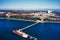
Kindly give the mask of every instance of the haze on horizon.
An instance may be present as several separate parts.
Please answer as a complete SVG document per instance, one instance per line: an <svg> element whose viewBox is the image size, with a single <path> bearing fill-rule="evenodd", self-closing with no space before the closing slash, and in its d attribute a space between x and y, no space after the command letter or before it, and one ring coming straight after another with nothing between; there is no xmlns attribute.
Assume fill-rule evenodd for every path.
<svg viewBox="0 0 60 40"><path fill-rule="evenodd" d="M60 0L0 0L0 9L18 9L16 10L23 9L29 10L32 9L60 9L60 5L58 4L60 4Z"/></svg>

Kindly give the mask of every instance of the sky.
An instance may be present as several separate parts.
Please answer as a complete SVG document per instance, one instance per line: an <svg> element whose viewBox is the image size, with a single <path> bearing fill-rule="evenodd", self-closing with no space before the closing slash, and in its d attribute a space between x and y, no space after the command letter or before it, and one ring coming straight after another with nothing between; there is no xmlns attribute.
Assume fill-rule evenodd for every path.
<svg viewBox="0 0 60 40"><path fill-rule="evenodd" d="M60 9L60 5L58 4L60 4L60 0L0 0L0 9L17 9L18 10L23 9L27 10L32 9Z"/></svg>

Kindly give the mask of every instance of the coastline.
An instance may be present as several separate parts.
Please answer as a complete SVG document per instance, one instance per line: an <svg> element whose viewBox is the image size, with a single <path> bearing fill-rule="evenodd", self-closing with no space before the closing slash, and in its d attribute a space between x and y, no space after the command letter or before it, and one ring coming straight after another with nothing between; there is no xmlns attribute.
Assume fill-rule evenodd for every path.
<svg viewBox="0 0 60 40"><path fill-rule="evenodd" d="M39 21L29 20L23 19L11 18L0 18L0 19L4 19L15 20L27 21L34 22L45 23L60 23L60 21Z"/></svg>
<svg viewBox="0 0 60 40"><path fill-rule="evenodd" d="M0 19L4 19L15 20L20 20L25 21L36 22L33 20L27 20L23 19L11 18L0 18Z"/></svg>

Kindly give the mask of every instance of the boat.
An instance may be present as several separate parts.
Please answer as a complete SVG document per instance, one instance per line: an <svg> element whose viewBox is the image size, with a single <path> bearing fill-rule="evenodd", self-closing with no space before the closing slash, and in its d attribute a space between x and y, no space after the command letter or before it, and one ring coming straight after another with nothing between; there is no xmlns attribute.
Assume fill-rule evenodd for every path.
<svg viewBox="0 0 60 40"><path fill-rule="evenodd" d="M28 34L25 33L21 31L15 30L11 31L15 34L16 34L24 38L28 38Z"/></svg>

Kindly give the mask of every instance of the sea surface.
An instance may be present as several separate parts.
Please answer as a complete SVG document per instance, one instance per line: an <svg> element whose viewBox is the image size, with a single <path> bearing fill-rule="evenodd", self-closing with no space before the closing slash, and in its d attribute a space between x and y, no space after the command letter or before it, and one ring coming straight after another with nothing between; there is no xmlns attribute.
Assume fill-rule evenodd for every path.
<svg viewBox="0 0 60 40"><path fill-rule="evenodd" d="M24 32L31 35L32 36L37 37L35 38L39 38L36 40L60 40L60 23L39 23L35 25L30 28L29 28L25 30L22 31ZM18 20L10 20L4 19L0 19L0 40L29 40L31 39L26 39L14 34L12 31L12 30L16 30L27 26L33 24L35 22L23 21L19 20L21 21Z"/></svg>

